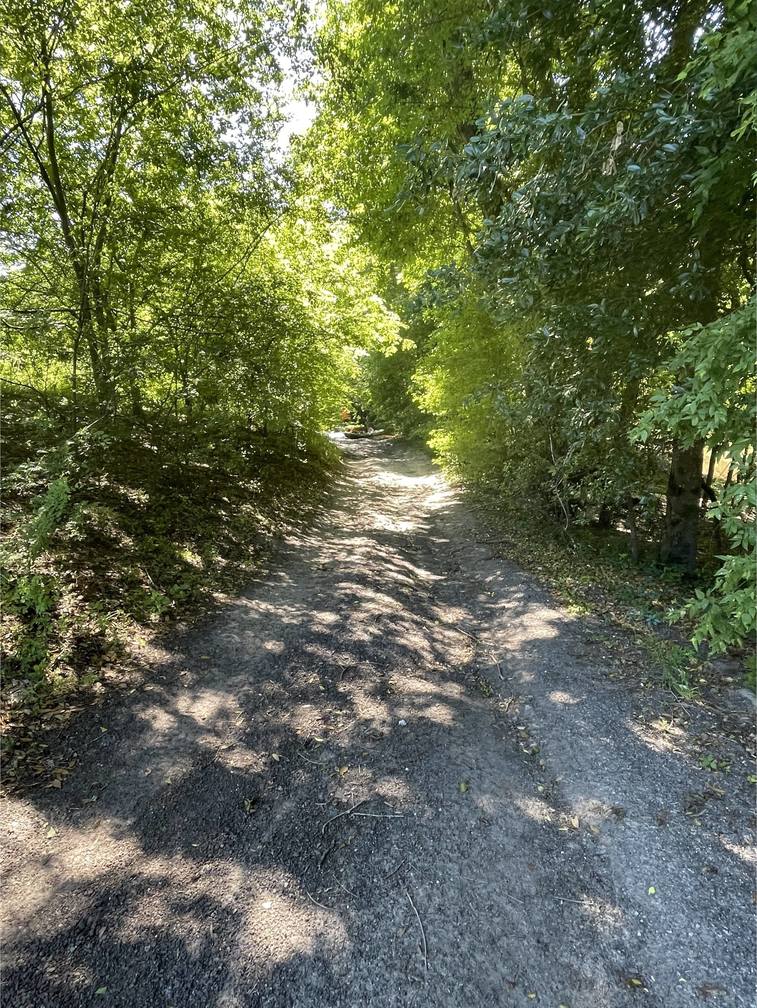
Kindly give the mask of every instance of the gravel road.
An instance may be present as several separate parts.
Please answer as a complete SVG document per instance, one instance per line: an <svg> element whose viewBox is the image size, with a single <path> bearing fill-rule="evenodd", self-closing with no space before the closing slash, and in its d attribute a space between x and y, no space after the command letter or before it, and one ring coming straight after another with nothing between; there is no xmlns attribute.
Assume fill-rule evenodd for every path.
<svg viewBox="0 0 757 1008"><path fill-rule="evenodd" d="M532 578L495 554L487 535L424 456L387 438L345 444L345 467L332 506L313 529L291 535L257 583L162 649L145 653L143 677L80 718L69 741L79 752L78 765L62 786L10 797L3 804L4 1003L15 1008L90 1006L137 1008L359 1008L475 1008L531 1005L570 1008L615 1006L752 1008L755 988L754 846L750 818L753 791L736 752L730 774L700 768L685 711L661 690L642 689L622 660L627 643L616 633L608 650L598 621L570 615Z"/></svg>

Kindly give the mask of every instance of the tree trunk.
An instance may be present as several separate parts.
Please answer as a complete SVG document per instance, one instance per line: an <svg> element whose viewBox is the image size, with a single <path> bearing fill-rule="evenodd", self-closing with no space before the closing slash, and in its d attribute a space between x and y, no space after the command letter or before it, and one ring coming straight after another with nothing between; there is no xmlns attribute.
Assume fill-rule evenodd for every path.
<svg viewBox="0 0 757 1008"><path fill-rule="evenodd" d="M613 526L613 513L610 507L606 504L602 504L599 509L597 520L597 528L604 531L609 531Z"/></svg>
<svg viewBox="0 0 757 1008"><path fill-rule="evenodd" d="M660 66L661 75L672 83L692 57L698 30L702 29L710 5L708 0L683 0L678 4L677 12L671 25L668 51Z"/></svg>
<svg viewBox="0 0 757 1008"><path fill-rule="evenodd" d="M636 503L632 500L628 512L628 523L630 534L630 554L632 562L637 566L639 562L641 553L640 548L636 518Z"/></svg>
<svg viewBox="0 0 757 1008"><path fill-rule="evenodd" d="M701 487L702 483L703 443L700 439L693 446L683 447L674 442L669 475L666 502L666 529L660 552L663 563L680 565L690 574L694 574L696 569Z"/></svg>

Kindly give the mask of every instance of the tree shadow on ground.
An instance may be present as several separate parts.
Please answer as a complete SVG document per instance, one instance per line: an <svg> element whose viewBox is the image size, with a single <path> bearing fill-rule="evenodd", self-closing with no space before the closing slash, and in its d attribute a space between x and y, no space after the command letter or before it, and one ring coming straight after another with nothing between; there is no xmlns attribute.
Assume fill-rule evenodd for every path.
<svg viewBox="0 0 757 1008"><path fill-rule="evenodd" d="M610 823L596 833L574 826L574 803L542 766L539 747L485 677L493 656L477 647L473 629L492 600L483 568L478 588L449 576L461 557L452 548L459 507L422 464L368 445L359 452L362 485L345 476L336 491L342 514L291 540L277 572L168 648L140 689L118 697L97 720L84 711L77 736L91 740L85 762L62 791L31 792L17 808L29 827L17 834L17 854L35 879L20 885L17 867L6 876L16 928L6 935L5 996L19 1008L106 1004L122 1006L259 1006L418 1005L463 1006L548 1004L635 1005L640 989L649 1005L686 1004L656 989L633 900L616 888L603 841L623 824ZM558 614L531 622L527 643L494 656L509 687L520 689L537 670L553 669L557 691L559 656L575 644L578 628ZM663 779L677 771L678 755L654 751L627 726L619 743L631 765L653 758ZM528 586L513 583L506 598L511 621L529 620L535 596ZM602 731L589 708L580 710L581 732Z"/></svg>

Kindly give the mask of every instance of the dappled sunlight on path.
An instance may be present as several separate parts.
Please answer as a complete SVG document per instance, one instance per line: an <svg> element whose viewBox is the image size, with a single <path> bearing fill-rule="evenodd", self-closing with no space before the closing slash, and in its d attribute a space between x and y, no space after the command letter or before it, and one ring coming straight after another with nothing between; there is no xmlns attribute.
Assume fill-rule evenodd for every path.
<svg viewBox="0 0 757 1008"><path fill-rule="evenodd" d="M660 801L672 806L696 773L673 743L662 747L635 713L636 698L592 667L582 624L554 606L530 580L477 544L471 518L427 459L386 439L350 445L332 510L313 529L290 536L273 570L199 626L152 654L144 684L79 726L90 745L62 792L34 792L6 804L6 996L17 1008L100 1004L131 1006L426 1006L555 1005L636 1005L640 986L649 1005L692 1005L697 984L718 984L726 993L722 1004L748 1004L750 910L740 903L748 886L738 805L721 818L717 860L711 833L676 814L665 831L654 820ZM731 940L740 975L721 969L715 937ZM701 867L718 860L718 890ZM647 892L653 882L665 897L655 903Z"/></svg>

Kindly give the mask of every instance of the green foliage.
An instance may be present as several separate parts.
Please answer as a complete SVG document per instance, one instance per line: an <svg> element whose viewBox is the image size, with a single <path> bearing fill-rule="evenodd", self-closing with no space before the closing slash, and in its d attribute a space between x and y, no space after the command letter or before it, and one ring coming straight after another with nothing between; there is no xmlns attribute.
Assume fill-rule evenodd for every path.
<svg viewBox="0 0 757 1008"><path fill-rule="evenodd" d="M416 346L382 365L369 358L365 371L376 401L403 415L409 396L428 417L429 442L451 473L488 488L506 508L553 519L567 529L595 521L629 531L632 555L642 554L650 538L678 544L660 552L678 561L700 549L699 458L703 447L732 462L730 484L750 479L754 427L753 282L754 163L750 144L757 106L757 26L753 6L743 3L635 7L618 0L594 0L548 10L533 2L493 5L463 0L439 14L432 4L399 2L377 21L374 2L330 3L318 43L323 83L320 115L304 146L324 195L349 210L359 240L386 263L387 290ZM744 639L753 626L745 619L751 596L745 575L753 552L753 510L715 474L707 517L717 554L729 540L719 571L703 554L702 581L688 614L698 619L695 641L708 640L716 650Z"/></svg>
<svg viewBox="0 0 757 1008"><path fill-rule="evenodd" d="M29 561L33 563L48 546L52 535L61 524L69 504L70 498L70 487L66 477L59 477L51 482L33 517L24 531L28 544L28 553Z"/></svg>
<svg viewBox="0 0 757 1008"><path fill-rule="evenodd" d="M693 638L695 646L707 640L714 653L724 652L728 646L754 640L757 629L757 595L755 583L755 564L757 560L757 534L755 528L755 517L757 513L757 488L752 477L750 483L728 487L717 505L709 509L708 515L720 523L732 553L718 557L722 564L715 573L712 587L707 590L697 589L693 600L679 614L694 620L696 626Z"/></svg>
<svg viewBox="0 0 757 1008"><path fill-rule="evenodd" d="M747 659L745 663L744 682L746 686L754 691L757 691L757 656L751 654Z"/></svg>
<svg viewBox="0 0 757 1008"><path fill-rule="evenodd" d="M431 432L430 443L449 469L468 479L500 479L514 476L523 462L507 450L513 443L512 432L523 419L518 385L523 373L522 345L512 327L497 326L480 297L472 293L465 298L431 309L426 313L436 322L426 353L414 376L419 404L441 424ZM475 343L470 340L471 332L476 334Z"/></svg>
<svg viewBox="0 0 757 1008"><path fill-rule="evenodd" d="M16 643L16 660L20 676L36 679L42 678L48 669L48 641L52 628L52 614L59 597L59 587L54 578L38 574L27 574L19 576L6 596L10 617L16 616L21 626Z"/></svg>
<svg viewBox="0 0 757 1008"><path fill-rule="evenodd" d="M757 385L754 370L754 326L757 303L753 300L707 325L696 324L674 335L672 341L676 351L654 378L658 389L651 397L649 409L641 415L633 434L636 440L645 441L657 431L664 430L686 445L702 438L713 448L726 445L736 468L741 471L751 453L757 419L755 400Z"/></svg>
<svg viewBox="0 0 757 1008"><path fill-rule="evenodd" d="M757 626L757 600L755 596L755 563L757 559L757 489L755 485L754 435L757 424L757 385L754 372L754 305L754 301L706 326L693 326L677 335L678 350L658 380L662 387L652 398L650 408L642 415L632 436L643 441L660 433L674 436L683 443L703 440L715 453L727 446L730 485L723 488L717 500L708 507L707 518L717 523L730 552L718 558L720 562L710 589L697 588L692 602L678 613L695 621L694 645L707 641L715 653L754 637Z"/></svg>
<svg viewBox="0 0 757 1008"><path fill-rule="evenodd" d="M671 642L665 639L649 635L643 639L645 649L656 665L661 671L663 685L684 699L694 698L698 692L697 687L690 684L690 677L697 665L696 656L691 649Z"/></svg>
<svg viewBox="0 0 757 1008"><path fill-rule="evenodd" d="M55 609L61 596L61 585L58 577L47 569L44 559L69 510L70 490L68 479L64 476L58 476L51 481L42 495L33 501L30 518L14 529L2 552L2 579L0 583L7 616L16 627L16 664L21 675L34 679L42 678L47 669L49 640L53 627Z"/></svg>
<svg viewBox="0 0 757 1008"><path fill-rule="evenodd" d="M366 402L378 425L382 428L397 432L408 438L425 440L428 432L429 417L418 405L413 396L408 377L414 373L418 365L419 355L417 346L408 340L402 345L389 351L382 349L373 349L360 363L360 381L358 385L358 395Z"/></svg>
<svg viewBox="0 0 757 1008"><path fill-rule="evenodd" d="M303 26L300 8L277 3L140 0L99 4L85 0L0 2L0 146L5 170L0 185L0 319L4 351L0 374L5 386L6 604L6 678L34 678L40 685L81 680L129 625L156 622L205 601L210 588L247 570L242 558L258 536L271 536L294 505L293 473L309 496L333 459L319 437L349 398L358 353L395 338L400 322L376 293L372 255L350 249L350 229L337 211L315 198L277 148L276 90L299 45Z"/></svg>
<svg viewBox="0 0 757 1008"><path fill-rule="evenodd" d="M289 6L268 5L265 16L245 0L218 5L192 0L177 5L160 0L102 6L69 0L63 4L11 4L6 11L0 83L0 126L11 170L4 176L3 227L9 238L0 279L0 299L6 347L3 375L43 393L54 392L75 418L81 402L96 400L102 415L164 413L191 425L245 421L253 428L316 430L329 421L344 398L354 365L352 353L395 325L370 283L368 259L344 254L346 230L293 183L290 172L277 166L271 149L278 121L267 91L280 79L279 61L291 46Z"/></svg>

